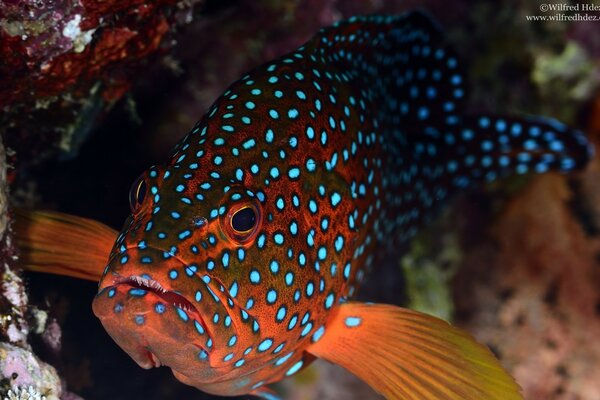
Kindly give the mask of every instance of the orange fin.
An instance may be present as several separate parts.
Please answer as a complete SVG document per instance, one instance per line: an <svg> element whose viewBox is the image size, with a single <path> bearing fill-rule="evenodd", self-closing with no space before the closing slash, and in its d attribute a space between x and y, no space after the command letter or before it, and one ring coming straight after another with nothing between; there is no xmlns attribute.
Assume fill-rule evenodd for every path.
<svg viewBox="0 0 600 400"><path fill-rule="evenodd" d="M20 251L20 263L25 269L35 271L69 276L88 280L99 281L108 259L110 253L118 234L115 230L99 222L89 219L56 212L33 211L15 210L15 231L17 243Z"/></svg>
<svg viewBox="0 0 600 400"><path fill-rule="evenodd" d="M502 367L499 362L486 347L478 343L468 334L435 317L391 305L356 303L345 303L340 306L335 316L330 320L322 337L307 348L308 352L346 368L388 399L451 400L512 400L522 399L520 389L513 379Z"/></svg>

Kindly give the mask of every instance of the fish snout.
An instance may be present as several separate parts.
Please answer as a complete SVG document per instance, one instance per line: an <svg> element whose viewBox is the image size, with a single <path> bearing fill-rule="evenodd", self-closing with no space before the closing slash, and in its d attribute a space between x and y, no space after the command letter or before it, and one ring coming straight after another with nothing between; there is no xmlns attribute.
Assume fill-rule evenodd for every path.
<svg viewBox="0 0 600 400"><path fill-rule="evenodd" d="M184 375L193 374L197 381L212 382L218 375L214 367L219 364L214 353L222 353L235 335L235 324L231 323L227 302L227 296L216 278L211 277L208 273L169 254L160 249L150 248L141 249L133 248L115 255L110 261L92 305L93 311L111 337L144 369L165 365Z"/></svg>

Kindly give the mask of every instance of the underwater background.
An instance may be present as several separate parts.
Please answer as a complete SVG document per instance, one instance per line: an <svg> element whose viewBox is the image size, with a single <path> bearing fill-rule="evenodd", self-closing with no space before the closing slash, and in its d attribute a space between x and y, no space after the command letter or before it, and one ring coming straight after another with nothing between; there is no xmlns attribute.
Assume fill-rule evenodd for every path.
<svg viewBox="0 0 600 400"><path fill-rule="evenodd" d="M468 72L469 110L549 115L581 129L597 146L600 140L600 21L567 20L566 16L589 15L600 18L600 11L582 11L584 4L600 6L600 2L483 1L285 0L91 1L87 0L31 1L10 0L0 3L0 125L3 147L0 231L4 232L1 248L0 342L0 395L15 385L61 390L63 399L133 399L216 398L179 383L166 368L143 371L112 341L90 310L96 283L20 271L10 225L12 206L49 209L92 218L119 229L130 212L127 197L131 183L147 167L161 161L224 89L247 70L298 47L322 27L354 14L399 13L419 7L428 11L442 26ZM359 292L359 299L403 305L448 319L490 347L523 388L526 399L600 399L600 162L595 158L584 172L568 176L556 174L511 178L457 195L449 209L413 240L405 256L377 269ZM320 361L302 373L277 385L287 399L372 399L380 398L367 386L340 368ZM560 11L560 4L580 7L580 12ZM554 21L535 21L532 16L556 16ZM543 10L545 4L555 4L557 11Z"/></svg>

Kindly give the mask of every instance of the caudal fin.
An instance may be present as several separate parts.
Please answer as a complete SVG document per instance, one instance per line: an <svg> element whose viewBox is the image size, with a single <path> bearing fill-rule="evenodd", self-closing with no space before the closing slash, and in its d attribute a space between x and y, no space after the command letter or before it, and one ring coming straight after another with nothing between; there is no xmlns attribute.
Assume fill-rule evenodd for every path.
<svg viewBox="0 0 600 400"><path fill-rule="evenodd" d="M417 400L517 400L522 399L519 387L489 350L466 333L437 318L391 305L355 303L344 303L329 322L322 337L312 337L315 342L307 348L308 352L344 367L363 380L388 399Z"/></svg>
<svg viewBox="0 0 600 400"><path fill-rule="evenodd" d="M455 186L468 186L471 181L483 180L492 181L499 177L515 174L542 173L550 171L569 172L583 168L593 155L593 148L583 134L551 118L528 116L522 117L488 116L462 117L461 122L454 130L456 145L445 162L445 166Z"/></svg>
<svg viewBox="0 0 600 400"><path fill-rule="evenodd" d="M20 251L20 262L24 269L33 271L63 275L95 281L99 280L106 265L110 252L118 234L115 230L99 222L89 219L56 212L15 210L15 231L17 243Z"/></svg>

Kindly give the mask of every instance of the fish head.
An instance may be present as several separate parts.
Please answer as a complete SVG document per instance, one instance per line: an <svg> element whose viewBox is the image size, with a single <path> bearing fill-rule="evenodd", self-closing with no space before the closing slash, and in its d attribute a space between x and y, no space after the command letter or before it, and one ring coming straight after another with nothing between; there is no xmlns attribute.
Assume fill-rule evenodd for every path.
<svg viewBox="0 0 600 400"><path fill-rule="evenodd" d="M305 154L283 164L281 156L294 144L287 135L280 141L253 139L239 135L226 135L204 120L181 142L168 165L151 168L133 184L131 194L132 212L116 242L93 303L93 309L110 335L143 368L168 365L180 380L208 392L224 395L247 393L255 386L278 380L302 359L306 365L313 357L303 351L313 336L322 334L330 309L339 299L338 290L342 283L342 254L324 246L335 241L334 230L323 235L323 214L308 210L319 203L324 211L331 200L327 193L319 193L316 177L296 178L314 169Z"/></svg>

